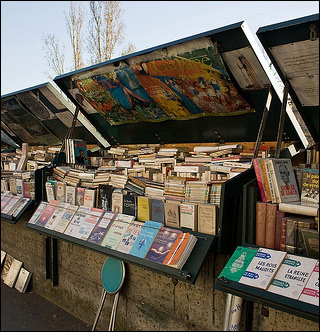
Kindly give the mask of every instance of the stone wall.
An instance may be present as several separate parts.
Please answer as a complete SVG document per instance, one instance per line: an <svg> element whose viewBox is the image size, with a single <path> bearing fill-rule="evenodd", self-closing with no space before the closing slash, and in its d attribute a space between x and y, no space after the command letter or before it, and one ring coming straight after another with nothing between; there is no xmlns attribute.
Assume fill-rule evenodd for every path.
<svg viewBox="0 0 320 332"><path fill-rule="evenodd" d="M171 278L131 264L126 264L126 276L120 295L117 313L116 330L128 331L221 331L223 327L225 306L225 294L214 290L213 286L216 278L228 260L230 256L210 253L202 266L197 280L193 285L180 281L176 284ZM58 286L52 286L52 279L46 279L45 248L45 236L27 227L23 222L30 218L32 211L28 211L15 225L1 219L1 249L22 261L25 268L33 273L31 281L31 289L61 307L87 324L92 326L97 312L103 287L101 281L101 268L107 256L83 247L72 244L58 239ZM252 329L256 331L298 331L302 330L319 331L317 323L270 308L268 317L261 315L261 305L254 303ZM97 325L96 330L107 330L109 323L114 296L108 293ZM241 321L240 330L244 330L245 311L243 311Z"/></svg>

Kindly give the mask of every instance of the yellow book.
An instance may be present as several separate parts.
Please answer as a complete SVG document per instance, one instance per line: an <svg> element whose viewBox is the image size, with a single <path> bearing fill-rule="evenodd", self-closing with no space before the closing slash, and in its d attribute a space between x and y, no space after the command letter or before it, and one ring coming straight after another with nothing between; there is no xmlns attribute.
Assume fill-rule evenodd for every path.
<svg viewBox="0 0 320 332"><path fill-rule="evenodd" d="M265 164L265 160L263 159L262 159L260 161L261 170L265 187L266 194L267 198L267 202L271 202L272 200L270 189L267 176Z"/></svg>
<svg viewBox="0 0 320 332"><path fill-rule="evenodd" d="M139 221L143 221L150 220L151 213L150 205L150 201L148 197L144 196L138 196L138 202L137 206L138 206L137 218Z"/></svg>

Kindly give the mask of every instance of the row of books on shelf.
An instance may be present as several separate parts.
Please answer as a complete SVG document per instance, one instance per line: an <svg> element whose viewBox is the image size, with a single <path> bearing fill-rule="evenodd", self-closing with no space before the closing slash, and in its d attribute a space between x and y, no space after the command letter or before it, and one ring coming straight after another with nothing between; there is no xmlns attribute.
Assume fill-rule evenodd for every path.
<svg viewBox="0 0 320 332"><path fill-rule="evenodd" d="M165 226L164 223L151 220L141 221L135 220L134 216L98 208L72 205L54 200L47 202L42 201L38 206L27 223L34 225L63 234L117 251L179 269L183 269L182 268L192 251L197 240L196 236L188 232L184 232L180 229L176 229Z"/></svg>
<svg viewBox="0 0 320 332"><path fill-rule="evenodd" d="M116 188L111 185L100 185L98 189L93 189L71 186L59 181L55 182L49 180L46 183L47 201L56 200L74 205L102 208L106 210L110 210L134 216L140 221L145 221L149 219L161 222L171 227L180 228L184 227L192 230L214 235L216 234L216 224L219 208L218 204L208 203L204 203L193 201L186 201L161 197L150 197L133 193L129 193L125 190L120 188Z"/></svg>
<svg viewBox="0 0 320 332"><path fill-rule="evenodd" d="M3 250L1 250L1 278L4 283L11 288L13 287L21 293L25 293L30 282L31 277L33 273L29 271L23 267L23 262L17 259Z"/></svg>
<svg viewBox="0 0 320 332"><path fill-rule="evenodd" d="M285 252L261 247L255 248L243 246L238 246L217 278L224 280L230 280L245 285L265 290L268 292L314 305L319 307L319 260Z"/></svg>
<svg viewBox="0 0 320 332"><path fill-rule="evenodd" d="M10 192L9 191L1 193L1 215L5 215L6 216L15 218L19 216L19 215L28 205L31 201L31 199L30 198L22 197L15 195L14 195Z"/></svg>
<svg viewBox="0 0 320 332"><path fill-rule="evenodd" d="M35 198L35 187L34 172L14 172L10 177L4 178L1 179L1 192L10 192L14 195L16 195L20 197L29 198L32 200L36 199Z"/></svg>

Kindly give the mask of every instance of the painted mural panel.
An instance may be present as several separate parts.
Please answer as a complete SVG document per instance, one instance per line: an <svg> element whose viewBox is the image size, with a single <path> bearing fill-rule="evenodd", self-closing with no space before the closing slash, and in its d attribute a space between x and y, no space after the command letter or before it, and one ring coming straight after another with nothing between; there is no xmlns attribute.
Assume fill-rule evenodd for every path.
<svg viewBox="0 0 320 332"><path fill-rule="evenodd" d="M145 121L185 120L205 116L226 116L243 114L254 111L250 105L242 98L232 83L227 72L220 54L217 45L207 38L201 38L194 41L190 41L155 51L145 55L133 57L119 63L107 65L96 70L90 71L90 74L83 73L72 77L73 88L69 90L80 104L86 109L85 102L107 119L111 125L115 125ZM80 92L75 96L75 89Z"/></svg>

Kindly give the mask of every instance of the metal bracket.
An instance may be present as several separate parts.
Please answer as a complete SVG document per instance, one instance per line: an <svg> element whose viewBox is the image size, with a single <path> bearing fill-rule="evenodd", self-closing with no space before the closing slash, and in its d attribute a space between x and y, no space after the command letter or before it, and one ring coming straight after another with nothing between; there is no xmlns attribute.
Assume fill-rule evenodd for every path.
<svg viewBox="0 0 320 332"><path fill-rule="evenodd" d="M214 132L218 138L219 140L220 145L224 145L225 144L225 140L220 133L216 130Z"/></svg>
<svg viewBox="0 0 320 332"><path fill-rule="evenodd" d="M160 134L159 136L156 132L155 135L156 137L162 146L163 145L165 144L164 141L160 136Z"/></svg>

